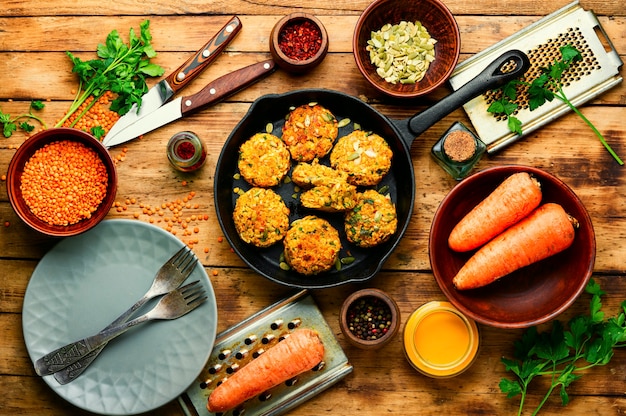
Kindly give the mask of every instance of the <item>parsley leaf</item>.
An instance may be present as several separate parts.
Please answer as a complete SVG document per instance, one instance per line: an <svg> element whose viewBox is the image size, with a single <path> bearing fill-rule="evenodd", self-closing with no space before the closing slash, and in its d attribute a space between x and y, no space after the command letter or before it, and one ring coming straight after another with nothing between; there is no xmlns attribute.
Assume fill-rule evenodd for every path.
<svg viewBox="0 0 626 416"><path fill-rule="evenodd" d="M580 111L569 99L566 95L563 88L562 77L573 63L582 59L581 53L574 47L570 45L566 45L560 48L561 59L557 60L546 68L541 68L541 74L530 83L519 80L513 80L501 87L502 97L491 105L486 111L499 115L504 115L508 120L508 128L512 132L522 135L522 123L513 114L505 102L514 102L517 96L517 86L522 85L528 87L528 96L529 110L532 111L556 98L564 103L590 127L603 145L620 166L624 163L607 142L599 131Z"/></svg>
<svg viewBox="0 0 626 416"><path fill-rule="evenodd" d="M501 359L506 371L514 374L514 379L504 378L499 383L500 390L510 399L521 395L518 415L521 415L524 408L528 386L534 378L545 376L549 379L549 387L543 398L532 414L537 414L555 390L557 390L563 406L567 405L570 401L567 389L571 384L582 377L581 372L594 366L605 365L612 359L615 348L626 347L626 301L622 302L622 313L605 321L602 309L601 297L604 293L592 278L586 288L586 292L592 295L589 315L580 315L571 319L566 327L559 321L553 321L551 330L539 333L536 327L528 328L522 335L521 339L514 343L514 360L505 357Z"/></svg>
<svg viewBox="0 0 626 416"><path fill-rule="evenodd" d="M140 106L142 97L148 90L145 78L160 76L164 73L164 69L158 65L151 63L150 59L155 57L156 53L151 43L152 39L149 28L149 20L145 20L140 25L140 32L138 36L132 27L129 31L129 39L128 44L124 43L117 30L113 30L108 34L104 43L98 45L96 51L98 58L87 61L83 61L68 51L66 53L72 62L73 66L72 72L76 73L79 79L79 89L67 113L57 122L56 127L62 126L81 106L89 97L94 96L91 106L107 91L111 91L118 96L111 102L110 109L122 115L128 112L134 103ZM90 106L86 106L78 116L72 122L71 127L89 110Z"/></svg>
<svg viewBox="0 0 626 416"><path fill-rule="evenodd" d="M40 100L33 100L30 104L29 113L24 113L12 118L9 113L3 113L0 108L0 123L2 127L4 137L9 138L16 131L18 127L28 133L32 132L36 127L29 123L30 120L34 120L40 123L45 130L46 126L45 122L37 115L33 114L33 110L42 110L45 106Z"/></svg>

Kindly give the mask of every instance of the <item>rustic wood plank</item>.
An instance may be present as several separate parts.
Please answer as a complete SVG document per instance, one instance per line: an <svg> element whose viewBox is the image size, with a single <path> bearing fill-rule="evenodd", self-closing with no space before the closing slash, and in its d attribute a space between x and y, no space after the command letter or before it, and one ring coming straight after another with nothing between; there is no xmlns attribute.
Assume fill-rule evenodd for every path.
<svg viewBox="0 0 626 416"><path fill-rule="evenodd" d="M90 0L80 2L80 7L76 2L69 0L57 1L53 3L34 0L23 1L17 0L5 0L0 16L37 16L48 15L57 16L92 15L96 10L99 15L167 15L240 13L251 8L250 4L243 0L205 2L198 0L187 0L174 2L160 1L150 2L149 7L138 7L135 0L120 0L113 3ZM445 4L455 14L490 15L545 15L572 2L568 0L560 0L549 2L534 0L519 2L500 2L491 0L487 2L467 2L463 0L447 0ZM254 3L255 15L274 14L278 15L304 11L316 14L358 15L370 4L370 0L345 0L333 2L331 6L306 1L276 0L270 3ZM601 14L624 16L625 12L621 0L584 0L580 3L586 8L592 9Z"/></svg>
<svg viewBox="0 0 626 416"><path fill-rule="evenodd" d="M195 51L207 42L230 18L229 14L181 16L173 19L167 16L86 16L78 19L72 16L11 17L0 17L0 29L3 33L3 50L18 52L48 52L52 51L95 52L96 45L103 42L110 31L116 29L123 39L127 39L129 29L138 30L141 21L148 19L155 49L159 53L168 52ZM467 54L476 53L522 30L544 16L491 16L457 15L456 19L461 33L461 51ZM268 51L269 35L274 25L283 15L241 15L242 31L228 47L226 51L254 52ZM329 53L352 52L352 38L358 15L346 16L325 13L318 16L329 32ZM625 16L598 15L599 21L618 52L624 54L626 49L626 38L623 31ZM81 36L72 36L76 31L80 31ZM23 42L24 37L31 40L27 43ZM32 33L42 34L33 38ZM185 26L184 32L178 29Z"/></svg>

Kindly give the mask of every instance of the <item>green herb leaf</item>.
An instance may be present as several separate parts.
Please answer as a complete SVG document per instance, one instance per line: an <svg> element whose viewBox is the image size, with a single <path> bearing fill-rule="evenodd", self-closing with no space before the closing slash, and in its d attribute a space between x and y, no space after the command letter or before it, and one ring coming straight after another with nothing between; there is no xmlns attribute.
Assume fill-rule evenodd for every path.
<svg viewBox="0 0 626 416"><path fill-rule="evenodd" d="M140 25L140 33L138 37L133 27L129 31L128 45L124 43L117 30L111 31L107 36L104 44L98 44L96 51L98 59L83 61L75 56L70 51L66 52L74 66L72 71L78 75L80 88L70 108L63 118L55 126L61 127L79 107L90 97L94 97L94 102L108 90L118 95L110 104L110 109L122 115L128 112L134 103L140 106L142 97L148 89L146 82L146 77L155 77L163 75L165 69L149 61L157 55L151 43L152 37L149 30L149 20L145 20ZM83 114L79 114L73 121L72 126L81 118Z"/></svg>
<svg viewBox="0 0 626 416"><path fill-rule="evenodd" d="M506 379L507 378L502 378L499 384L499 387L502 392L505 393L507 398L512 398L522 394L523 389L518 381Z"/></svg>
<svg viewBox="0 0 626 416"><path fill-rule="evenodd" d="M582 377L582 372L592 367L609 363L614 353L614 349L626 346L626 301L622 302L622 313L605 321L600 298L604 293L592 278L586 288L586 292L592 296L589 315L579 315L569 320L567 329L560 321L553 321L551 330L539 333L536 327L528 328L522 335L521 339L514 343L515 361L505 357L501 359L506 371L513 373L517 379L511 380L504 378L499 382L500 390L510 398L521 395L518 415L522 414L528 387L534 378L545 376L549 379L549 387L543 399L532 414L536 415L557 387L562 405L566 405L571 401L566 388Z"/></svg>
<svg viewBox="0 0 626 416"><path fill-rule="evenodd" d="M531 82L516 80L511 81L499 89L502 94L502 99L493 102L486 111L491 113L503 115L510 119L513 113L509 111L504 103L504 100L515 101L517 94L517 86L528 87L528 96L529 110L533 111L556 98L563 102L573 111L589 126L599 139L602 144L619 165L625 164L607 142L603 136L597 129L566 96L563 88L562 77L572 64L582 59L581 53L571 45L566 45L560 48L561 59L556 61L546 68L541 68L541 75ZM521 122L509 120L508 127L510 131L522 135L522 130Z"/></svg>

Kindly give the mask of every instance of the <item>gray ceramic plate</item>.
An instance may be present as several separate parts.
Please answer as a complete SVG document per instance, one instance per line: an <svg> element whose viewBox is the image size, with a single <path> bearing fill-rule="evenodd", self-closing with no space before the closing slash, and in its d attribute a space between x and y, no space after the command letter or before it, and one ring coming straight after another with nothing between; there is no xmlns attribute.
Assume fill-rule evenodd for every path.
<svg viewBox="0 0 626 416"><path fill-rule="evenodd" d="M142 296L149 288L156 272L165 261L182 246L182 241L156 226L134 220L106 220L93 229L83 234L62 240L45 255L34 270L25 294L23 310L23 328L26 347L33 362L51 350L99 331ZM43 380L59 395L76 406L92 412L110 415L126 415L142 413L164 405L181 394L197 377L209 358L215 340L217 324L217 311L214 291L204 268L198 265L187 281L200 280L208 295L208 301L189 314L176 320L151 322L133 329L110 343L88 369L77 379L66 385L60 385L51 374ZM139 311L146 311L158 301L153 299Z"/></svg>

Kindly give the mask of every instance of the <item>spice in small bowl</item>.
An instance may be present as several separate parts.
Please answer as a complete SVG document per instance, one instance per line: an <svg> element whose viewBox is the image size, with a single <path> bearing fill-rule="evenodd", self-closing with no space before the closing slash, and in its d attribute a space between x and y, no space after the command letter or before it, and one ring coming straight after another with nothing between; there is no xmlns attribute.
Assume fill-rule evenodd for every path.
<svg viewBox="0 0 626 416"><path fill-rule="evenodd" d="M455 122L432 148L431 153L437 163L449 174L456 180L460 180L467 176L478 162L486 150L486 145L472 132L462 122Z"/></svg>
<svg viewBox="0 0 626 416"><path fill-rule="evenodd" d="M270 51L273 58L279 67L291 73L303 73L319 65L326 56L329 44L326 30L320 20L311 14L303 13L292 13L279 20L273 28L270 37Z"/></svg>
<svg viewBox="0 0 626 416"><path fill-rule="evenodd" d="M184 131L176 134L170 138L167 147L167 153L168 159L174 168L184 172L190 172L198 169L203 166L206 160L206 150L204 144L195 133L188 131Z"/></svg>
<svg viewBox="0 0 626 416"><path fill-rule="evenodd" d="M400 314L398 306L392 298L384 292L373 288L358 291L349 296L343 303L340 314L340 326L343 334L352 345L364 349L377 349L388 343L398 330L400 319Z"/></svg>

